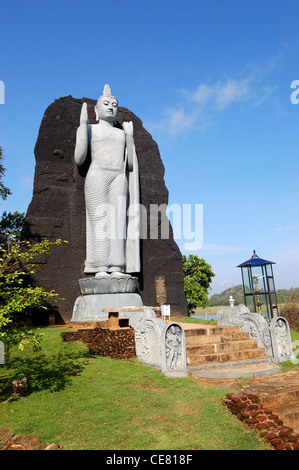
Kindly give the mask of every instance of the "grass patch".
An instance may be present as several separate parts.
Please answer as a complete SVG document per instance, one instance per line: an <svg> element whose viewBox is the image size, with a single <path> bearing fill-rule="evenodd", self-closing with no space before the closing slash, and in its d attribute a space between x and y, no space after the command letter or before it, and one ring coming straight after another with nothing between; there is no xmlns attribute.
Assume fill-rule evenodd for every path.
<svg viewBox="0 0 299 470"><path fill-rule="evenodd" d="M213 324L216 326L217 326L217 322L213 320L205 320L196 318L184 317L171 316L171 321L175 322L184 323L189 323L208 324Z"/></svg>
<svg viewBox="0 0 299 470"><path fill-rule="evenodd" d="M198 450L202 449L211 450L250 450L267 448L255 432L246 427L222 405L222 399L228 390L215 388L211 389L201 387L194 378L171 379L164 376L161 372L134 360L123 361L93 356L89 354L85 345L80 343L63 343L60 338L61 328L48 327L42 329L44 336L41 351L37 353L29 348L22 352L13 351L7 363L0 366L0 428L6 427L18 434L36 436L48 442L55 442L65 449L88 450ZM22 374L27 376L29 386L26 395L19 398L10 397L12 380Z"/></svg>

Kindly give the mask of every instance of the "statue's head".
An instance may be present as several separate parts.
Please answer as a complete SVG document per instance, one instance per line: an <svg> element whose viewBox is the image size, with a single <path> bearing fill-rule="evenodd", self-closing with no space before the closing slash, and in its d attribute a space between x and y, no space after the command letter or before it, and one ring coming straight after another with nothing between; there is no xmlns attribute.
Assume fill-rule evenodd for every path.
<svg viewBox="0 0 299 470"><path fill-rule="evenodd" d="M111 91L110 86L106 84L103 91L103 95L99 98L95 107L96 120L103 120L109 122L115 122L116 120L118 108L118 102L116 98L111 95Z"/></svg>

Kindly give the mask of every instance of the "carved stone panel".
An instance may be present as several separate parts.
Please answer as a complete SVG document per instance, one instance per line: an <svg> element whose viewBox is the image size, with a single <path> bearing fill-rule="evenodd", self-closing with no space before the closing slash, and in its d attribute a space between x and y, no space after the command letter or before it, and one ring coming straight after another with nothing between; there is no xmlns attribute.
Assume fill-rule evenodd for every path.
<svg viewBox="0 0 299 470"><path fill-rule="evenodd" d="M138 312L130 315L129 324L135 331L135 345L137 358L142 362L156 368L161 369L162 365L161 356L161 343L162 333L165 322L157 317L154 311L148 307L142 312Z"/></svg>
<svg viewBox="0 0 299 470"><path fill-rule="evenodd" d="M185 334L183 328L178 324L173 322L165 325L162 336L162 371L166 376L171 377L187 377L188 375L186 355Z"/></svg>
<svg viewBox="0 0 299 470"><path fill-rule="evenodd" d="M292 349L291 339L289 325L286 319L282 317L274 317L271 321L270 326L270 330L272 342L274 360L278 362L288 361L294 359L294 355Z"/></svg>
<svg viewBox="0 0 299 470"><path fill-rule="evenodd" d="M217 325L221 327L230 326L239 326L242 332L249 334L250 339L256 340L258 348L264 348L267 356L272 356L272 348L270 332L268 323L264 317L257 313L250 312L248 308L241 303L239 306L220 310L217 313Z"/></svg>

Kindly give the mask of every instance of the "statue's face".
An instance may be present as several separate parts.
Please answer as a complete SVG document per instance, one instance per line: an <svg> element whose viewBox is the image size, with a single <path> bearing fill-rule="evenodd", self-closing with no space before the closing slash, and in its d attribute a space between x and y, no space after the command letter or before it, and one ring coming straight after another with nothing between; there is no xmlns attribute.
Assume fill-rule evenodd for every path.
<svg viewBox="0 0 299 470"><path fill-rule="evenodd" d="M110 122L114 122L116 119L118 107L118 103L116 99L112 97L102 97L98 102L96 106L96 109L97 119L99 119Z"/></svg>

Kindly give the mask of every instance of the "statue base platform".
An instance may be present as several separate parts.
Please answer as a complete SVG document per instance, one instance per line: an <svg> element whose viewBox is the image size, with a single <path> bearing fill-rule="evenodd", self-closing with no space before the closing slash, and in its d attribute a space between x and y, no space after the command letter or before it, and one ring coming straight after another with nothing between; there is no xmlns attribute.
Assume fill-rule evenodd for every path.
<svg viewBox="0 0 299 470"><path fill-rule="evenodd" d="M110 293L108 294L89 294L78 297L75 302L71 322L103 321L108 319L108 312L102 312L102 308L121 307L142 307L143 303L140 295L136 293ZM123 313L118 314L120 319L128 319L133 313Z"/></svg>
<svg viewBox="0 0 299 470"><path fill-rule="evenodd" d="M137 281L137 277L133 277L130 275L119 273L114 273L110 275L104 273L103 277L97 277L98 275L94 277L79 279L79 284L81 292L84 295L98 294L131 293L135 293L136 289Z"/></svg>

